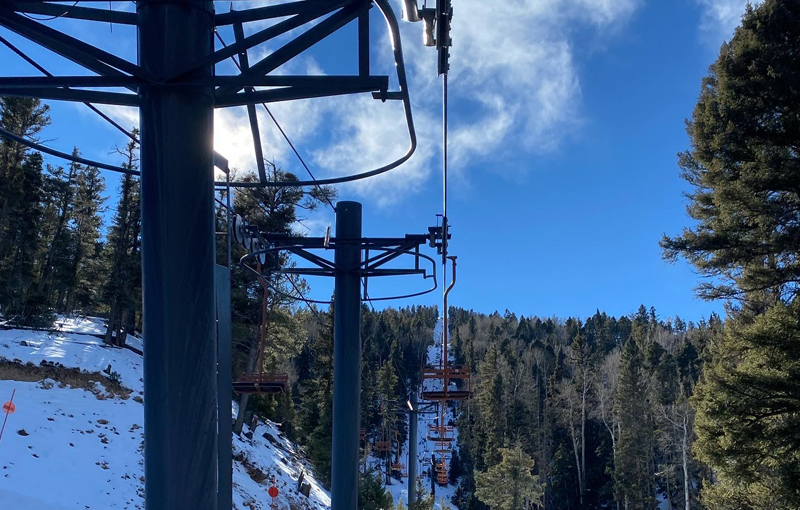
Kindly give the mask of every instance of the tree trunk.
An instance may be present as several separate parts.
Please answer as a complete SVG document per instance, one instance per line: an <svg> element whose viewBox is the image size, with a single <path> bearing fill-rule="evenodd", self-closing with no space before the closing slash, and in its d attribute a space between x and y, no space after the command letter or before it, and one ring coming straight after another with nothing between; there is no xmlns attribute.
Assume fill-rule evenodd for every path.
<svg viewBox="0 0 800 510"><path fill-rule="evenodd" d="M690 495L688 465L688 413L683 418L682 452L682 463L684 478L684 494L685 510L690 510Z"/></svg>
<svg viewBox="0 0 800 510"><path fill-rule="evenodd" d="M116 303L112 300L110 313L109 314L107 331L106 331L104 339L104 343L110 345L114 345L114 334L116 326L116 317L118 312Z"/></svg>
<svg viewBox="0 0 800 510"><path fill-rule="evenodd" d="M237 417L234 425L233 432L240 436L243 428L244 418L249 401L249 394L242 394L240 397ZM257 340L251 345L248 360L246 373L251 373L254 371L258 353L259 342Z"/></svg>
<svg viewBox="0 0 800 510"><path fill-rule="evenodd" d="M128 315L128 309L123 309L117 330L117 336L115 344L118 347L123 347L126 342L127 330L125 327L126 320Z"/></svg>
<svg viewBox="0 0 800 510"><path fill-rule="evenodd" d="M586 369L584 366L584 371L582 379L581 421L581 464L580 469L581 473L580 482L580 498L581 506L583 506L583 499L585 490L586 476L585 435L586 413L586 400L588 389L588 383L587 378Z"/></svg>
<svg viewBox="0 0 800 510"><path fill-rule="evenodd" d="M68 207L71 200L71 196L67 195L62 202L57 225L53 238L47 251L45 262L43 266L38 288L38 292L43 292L49 282L50 275L52 268L52 258L54 254L54 250L66 226L67 216L69 211ZM71 165L67 181L67 186L71 186L72 179L74 174L74 165Z"/></svg>
<svg viewBox="0 0 800 510"><path fill-rule="evenodd" d="M57 291L58 297L56 303L56 309L59 313L63 313L65 311L66 291L62 288Z"/></svg>
<svg viewBox="0 0 800 510"><path fill-rule="evenodd" d="M579 486L580 506L583 507L583 481L580 461L577 442L577 438L575 432L574 427L570 426L570 432L573 444L573 447L577 470Z"/></svg>

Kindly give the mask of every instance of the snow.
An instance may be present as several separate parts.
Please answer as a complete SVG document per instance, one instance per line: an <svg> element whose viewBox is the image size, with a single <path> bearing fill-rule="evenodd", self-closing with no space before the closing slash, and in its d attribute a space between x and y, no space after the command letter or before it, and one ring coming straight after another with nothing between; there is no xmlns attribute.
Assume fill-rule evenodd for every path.
<svg viewBox="0 0 800 510"><path fill-rule="evenodd" d="M264 468L263 470L270 478L274 477L276 486L282 495L294 490L301 472L305 473L305 482L311 484L310 499L311 504L308 508L326 509L330 507L330 494L309 475L313 473L312 468L304 461L299 450L280 432L273 422L262 422L255 429L252 440L234 436L234 456L244 454L248 461ZM237 489L234 495L234 501L241 509L248 495L258 494L260 487L247 473L241 463L235 463L234 476L234 485ZM284 508L279 497L279 508Z"/></svg>
<svg viewBox="0 0 800 510"><path fill-rule="evenodd" d="M143 391L142 368L142 357L132 351L105 345L102 339L84 333L90 333L95 326L95 322L89 322L83 329L75 325L74 330L82 333L55 333L26 330L8 330L0 331L0 357L10 360L19 360L23 363L31 362L37 366L43 360L63 365L67 367L77 367L90 372L103 372L111 365L111 372L119 372L122 385L141 395Z"/></svg>
<svg viewBox="0 0 800 510"><path fill-rule="evenodd" d="M77 333L88 334L105 335L106 331L106 320L102 318L78 316L58 316L55 323L56 328L67 333Z"/></svg>
<svg viewBox="0 0 800 510"><path fill-rule="evenodd" d="M0 495L30 500L30 504L18 508L59 508L131 509L144 507L140 492L142 488L143 458L139 450L143 439L143 406L131 399L125 400L117 398L100 400L94 393L80 389L54 387L49 390L34 382L0 381L0 396L7 398L15 388L16 413L10 416L0 446Z"/></svg>
<svg viewBox="0 0 800 510"><path fill-rule="evenodd" d="M143 405L133 398L143 393L141 356L130 350L106 346L95 336L105 333L102 318L58 318L59 333L24 330L0 330L0 358L39 365L43 360L92 372L101 372L111 365L111 371L117 372L123 385L133 390L129 399L109 394L98 380L84 388L75 388L50 380L31 382L0 380L0 401L8 400L15 389L16 412L9 417L0 445L0 508L35 510L96 509L143 509ZM273 422L260 422L252 433L252 438L233 436L234 456L246 462L234 461L234 509L267 510L270 500L267 490L273 477L281 494L276 500L278 509L327 510L330 506L330 496L314 478L312 469L305 461L300 450L285 437ZM297 492L297 480L302 471L305 475L304 481L311 485L310 497L306 498ZM245 463L268 476L264 481L256 482L245 467ZM128 342L141 349L141 338L129 336Z"/></svg>

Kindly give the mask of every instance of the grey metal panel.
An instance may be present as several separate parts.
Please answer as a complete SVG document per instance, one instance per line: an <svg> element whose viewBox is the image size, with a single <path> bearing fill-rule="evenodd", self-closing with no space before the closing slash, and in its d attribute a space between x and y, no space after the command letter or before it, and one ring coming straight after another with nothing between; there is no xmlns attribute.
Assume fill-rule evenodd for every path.
<svg viewBox="0 0 800 510"><path fill-rule="evenodd" d="M232 403L231 384L232 379L231 354L232 344L231 321L231 291L230 268L216 264L215 269L217 319L217 351L218 355L217 374L218 398L218 510L230 510L232 506L232 416L231 407Z"/></svg>

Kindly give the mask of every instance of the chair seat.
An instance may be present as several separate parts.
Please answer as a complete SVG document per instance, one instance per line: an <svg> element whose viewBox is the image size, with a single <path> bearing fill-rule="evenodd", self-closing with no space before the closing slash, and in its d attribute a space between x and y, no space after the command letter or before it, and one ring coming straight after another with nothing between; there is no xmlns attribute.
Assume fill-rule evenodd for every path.
<svg viewBox="0 0 800 510"><path fill-rule="evenodd" d="M276 394L284 392L288 384L288 374L247 374L232 383L233 390L240 394Z"/></svg>

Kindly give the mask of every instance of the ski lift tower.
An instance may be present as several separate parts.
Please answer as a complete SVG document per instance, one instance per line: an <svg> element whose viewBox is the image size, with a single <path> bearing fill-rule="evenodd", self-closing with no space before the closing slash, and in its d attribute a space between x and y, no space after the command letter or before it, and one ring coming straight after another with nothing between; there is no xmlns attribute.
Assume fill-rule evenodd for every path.
<svg viewBox="0 0 800 510"><path fill-rule="evenodd" d="M217 14L212 0L137 0L134 8L96 1L96 7L36 0L0 0L0 26L84 68L80 76L55 76L5 38L1 41L45 76L0 77L0 95L81 102L112 123L94 104L136 107L140 112L143 299L145 348L144 363L145 409L145 503L148 510L198 509L207 510L230 508L230 480L224 483L218 472L218 390L228 394L228 388L218 388L215 301L214 186L304 186L337 184L382 174L404 163L415 150L416 142L397 20L387 0L297 0ZM281 101L369 92L380 101L401 101L409 134L409 148L403 156L385 165L343 177L312 181L270 182L264 170L254 105ZM214 166L228 174L227 160L213 149L214 109L247 105L260 179L252 183L214 182ZM350 75L277 75L274 71L354 20L357 24L357 73ZM134 26L137 34L137 62L132 62L50 25L56 18ZM389 77L371 74L369 12L374 5L384 15L390 34L399 90L389 90ZM0 128L2 137L50 155L112 171L139 175L136 171L108 163L77 157ZM247 51L279 37L289 39L257 62L247 62ZM215 30L223 26L233 26L237 42L216 49ZM237 55L244 66L237 75L217 75L216 66ZM333 498L336 510L355 510L355 498Z"/></svg>

